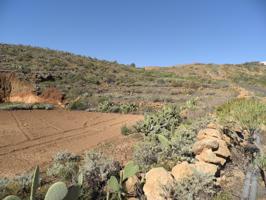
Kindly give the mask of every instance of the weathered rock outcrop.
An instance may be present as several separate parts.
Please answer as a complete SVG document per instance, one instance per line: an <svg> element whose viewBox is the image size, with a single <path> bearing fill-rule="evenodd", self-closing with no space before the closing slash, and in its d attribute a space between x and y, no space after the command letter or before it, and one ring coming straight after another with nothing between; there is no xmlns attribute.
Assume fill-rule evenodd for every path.
<svg viewBox="0 0 266 200"><path fill-rule="evenodd" d="M204 149L208 149L217 150L219 146L219 144L215 138L205 138L203 139L198 141L193 145L192 149L193 151L196 155L201 153Z"/></svg>
<svg viewBox="0 0 266 200"><path fill-rule="evenodd" d="M204 149L200 154L196 156L196 158L197 160L209 163L224 165L226 161L224 158L219 157L210 149Z"/></svg>
<svg viewBox="0 0 266 200"><path fill-rule="evenodd" d="M154 168L149 171L146 175L146 182L143 188L143 190L147 198L147 200L163 200L164 198L160 196L164 193L163 186L168 186L174 183L174 180L170 173L168 171L161 167L157 168Z"/></svg>
<svg viewBox="0 0 266 200"><path fill-rule="evenodd" d="M206 129L200 130L197 136L197 140L194 144L192 148L197 162L189 163L186 161L178 164L172 168L171 173L167 172L164 168L155 168L150 170L146 175L146 182L144 186L144 192L148 200L159 200L164 199L160 196L164 193L163 186L168 186L176 181L181 181L186 178L192 176L197 172L207 174L214 176L219 176L219 171L221 166L225 165L227 161L231 156L228 146L230 143L230 138L223 133L221 127L211 122Z"/></svg>
<svg viewBox="0 0 266 200"><path fill-rule="evenodd" d="M171 172L174 177L176 181L179 181L189 176L193 175L193 169L192 165L185 161L186 162L183 162L179 164L178 164L174 167L173 167Z"/></svg>
<svg viewBox="0 0 266 200"><path fill-rule="evenodd" d="M124 187L125 187L127 193L135 195L134 192L135 194L135 188L138 183L139 183L139 180L137 176L135 175L133 176L128 178L128 179L125 183Z"/></svg>
<svg viewBox="0 0 266 200"><path fill-rule="evenodd" d="M220 129L207 128L199 131L197 138L198 141L193 145L193 151L196 155L196 159L210 163L213 163L223 165L225 164L227 157L228 159L231 155L228 145L230 142L230 138L224 134L222 133ZM212 124L208 126L211 127L218 127L218 125L216 126Z"/></svg>

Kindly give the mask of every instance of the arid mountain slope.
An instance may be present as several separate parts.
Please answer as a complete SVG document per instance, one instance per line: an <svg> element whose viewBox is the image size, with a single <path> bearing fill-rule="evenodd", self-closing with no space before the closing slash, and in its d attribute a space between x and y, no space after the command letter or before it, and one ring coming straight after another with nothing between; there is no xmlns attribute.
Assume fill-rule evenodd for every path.
<svg viewBox="0 0 266 200"><path fill-rule="evenodd" d="M15 71L17 80L30 85L30 89L34 95L42 96L49 99L56 97L54 102L63 101L62 104L69 105L76 103L83 109L89 108L93 109L97 107L100 102L107 101L114 102L119 104L128 103L134 103L142 108L139 110L145 111L159 107L166 103L173 103L182 105L186 102L197 98L199 104L207 102L206 109L238 95L237 87L240 86L255 93L256 95L265 96L266 92L266 68L263 64L255 62L237 65L192 64L185 66L136 68L134 64L126 65L88 57L75 55L70 53L28 46L0 44L0 71ZM16 95L15 100L20 99L26 99L27 95L22 97ZM19 83L17 87L13 87L12 90L20 90ZM49 91L54 91L51 95Z"/></svg>

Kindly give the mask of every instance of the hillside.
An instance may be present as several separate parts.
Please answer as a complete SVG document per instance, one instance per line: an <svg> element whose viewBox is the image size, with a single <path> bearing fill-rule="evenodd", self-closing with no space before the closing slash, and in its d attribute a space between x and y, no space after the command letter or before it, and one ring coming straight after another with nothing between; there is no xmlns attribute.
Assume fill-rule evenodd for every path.
<svg viewBox="0 0 266 200"><path fill-rule="evenodd" d="M27 46L0 44L0 67L2 74L7 73L5 70L14 71L17 77L12 91L17 91L13 96L14 101L26 99L24 97L32 93L44 98L55 98L56 102L61 101L63 105L68 106L75 104L74 108L96 110L100 103L107 101L120 105L127 103L133 103L137 105L140 112L147 111L161 107L165 103L184 105L189 103L195 104L195 98L200 108L207 110L228 100L229 99L238 95L238 86L243 87L261 96L265 96L266 92L266 70L265 66L259 63L249 63L238 65L226 65L198 64L160 68L136 68L134 64L128 65L77 55L65 52Z"/></svg>
<svg viewBox="0 0 266 200"><path fill-rule="evenodd" d="M165 67L151 67L137 68L134 64L126 65L58 51L27 46L0 44L0 109L1 113L0 156L1 175L0 180L0 198L14 198L6 195L17 195L24 199L28 199L31 192L31 184L36 181L36 200L44 199L55 181L62 181L54 184L63 184L68 195L73 199L127 199L133 198L150 200L159 199L196 199L219 200L224 199L233 200L257 195L258 199L265 196L265 190L263 184L266 180L265 176L266 106L261 100L266 100L266 66L258 62L253 62L234 65L194 64ZM95 111L99 112L70 112L63 109ZM33 181L31 170L37 165ZM33 109L52 109L57 108L53 111L37 110ZM124 114L99 113L101 112L116 112ZM40 174L43 180L38 184ZM260 169L261 179L257 174ZM128 116L124 113L135 113ZM39 167L43 170L39 174ZM78 191L73 191L74 186ZM140 113L145 115L135 115Z"/></svg>

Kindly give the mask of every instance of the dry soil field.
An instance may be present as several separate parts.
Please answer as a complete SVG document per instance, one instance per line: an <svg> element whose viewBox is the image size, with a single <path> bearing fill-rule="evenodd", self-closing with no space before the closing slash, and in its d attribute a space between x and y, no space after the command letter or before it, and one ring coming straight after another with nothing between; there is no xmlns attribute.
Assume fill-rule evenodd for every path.
<svg viewBox="0 0 266 200"><path fill-rule="evenodd" d="M30 169L36 165L44 165L49 162L55 153L59 151L66 150L76 153L80 153L101 143L121 138L120 129L123 124L130 124L142 119L144 116L136 115L127 115L100 113L78 112L63 111L59 110L55 110L53 111L0 111L0 176L12 176Z"/></svg>

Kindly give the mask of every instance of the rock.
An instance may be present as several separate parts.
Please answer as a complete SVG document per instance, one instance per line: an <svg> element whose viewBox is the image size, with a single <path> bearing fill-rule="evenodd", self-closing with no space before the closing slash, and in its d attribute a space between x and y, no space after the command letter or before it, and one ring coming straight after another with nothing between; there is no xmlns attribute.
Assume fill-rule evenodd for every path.
<svg viewBox="0 0 266 200"><path fill-rule="evenodd" d="M217 138L221 139L222 137L222 135L220 131L216 129L210 128L205 128L207 129L203 129L199 131L197 135L197 139L200 140L207 138L214 137L212 138Z"/></svg>
<svg viewBox="0 0 266 200"><path fill-rule="evenodd" d="M204 161L204 162L217 164L224 165L226 161L226 160L222 158L217 156L211 149L205 149L200 153L202 154L197 155L196 158L197 159L200 161Z"/></svg>
<svg viewBox="0 0 266 200"><path fill-rule="evenodd" d="M181 163L176 165L176 166L172 168L172 174L177 182L178 181L179 181L183 179L192 175L193 174L193 170L192 165L185 161Z"/></svg>
<svg viewBox="0 0 266 200"><path fill-rule="evenodd" d="M223 140L217 140L218 144L219 142L219 146L218 150L214 151L215 154L219 156L221 156L225 158L227 158L231 156L230 150L229 150L225 141Z"/></svg>
<svg viewBox="0 0 266 200"><path fill-rule="evenodd" d="M125 189L127 193L134 194L135 192L135 188L136 186L139 182L139 180L137 176L135 175L133 176L128 178L125 183L124 186Z"/></svg>
<svg viewBox="0 0 266 200"><path fill-rule="evenodd" d="M219 146L219 142L218 144L217 139L213 138L207 138L200 140L194 143L193 147L192 148L193 152L197 155L201 153L205 148L210 149L217 150Z"/></svg>
<svg viewBox="0 0 266 200"><path fill-rule="evenodd" d="M207 174L212 175L214 176L217 172L218 170L218 166L213 164L208 163L201 161L196 162L193 166L197 171Z"/></svg>
<svg viewBox="0 0 266 200"><path fill-rule="evenodd" d="M207 127L207 128L212 129L219 129L220 128L219 125L216 124L212 122L208 124Z"/></svg>
<svg viewBox="0 0 266 200"><path fill-rule="evenodd" d="M244 138L244 140L248 140L250 138L250 134L247 130L243 130L242 134Z"/></svg>
<svg viewBox="0 0 266 200"><path fill-rule="evenodd" d="M222 136L222 140L224 140L225 141L227 145L231 144L231 138L224 134Z"/></svg>
<svg viewBox="0 0 266 200"><path fill-rule="evenodd" d="M242 127L238 125L236 125L232 127L231 128L232 131L242 133L243 131Z"/></svg>
<svg viewBox="0 0 266 200"><path fill-rule="evenodd" d="M147 200L163 200L164 198L160 195L164 193L162 186L165 186L170 185L174 183L174 180L170 173L163 168L161 167L157 168L154 168L149 171L146 175L146 182L143 188L143 190L147 198Z"/></svg>

